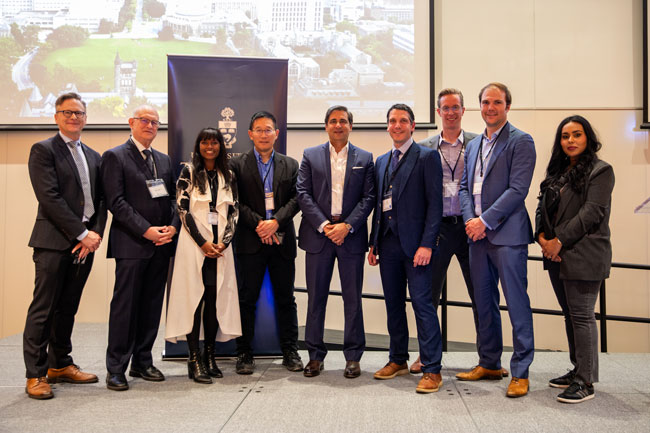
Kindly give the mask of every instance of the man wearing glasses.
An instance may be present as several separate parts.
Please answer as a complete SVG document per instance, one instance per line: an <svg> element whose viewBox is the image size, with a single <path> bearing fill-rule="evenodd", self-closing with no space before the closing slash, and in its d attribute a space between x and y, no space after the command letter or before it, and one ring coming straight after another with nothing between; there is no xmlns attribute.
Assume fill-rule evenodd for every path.
<svg viewBox="0 0 650 433"><path fill-rule="evenodd" d="M107 207L113 215L108 244L108 257L116 259L114 292L110 307L108 344L106 362L108 372L106 380L108 389L119 391L127 390L129 386L124 372L131 361L129 375L149 381L162 381L166 378L153 364L151 350L157 334L170 258L174 252L173 238L181 224L175 209L175 178L169 156L151 148L159 127L159 115L155 109L147 105L137 108L129 121L132 134L127 142L104 153L101 168L102 179L106 196Z"/></svg>
<svg viewBox="0 0 650 433"><path fill-rule="evenodd" d="M54 118L59 128L57 135L32 145L28 164L29 174L38 203L38 211L29 246L34 248L35 284L33 299L28 310L23 339L23 349L27 381L25 390L30 398L47 399L54 397L49 383L61 382L78 383L92 383L98 380L96 375L82 372L69 355L72 350L71 335L82 292L92 266L95 251L99 248L106 222L106 211L99 174L101 156L79 140L86 121L85 103L77 93L67 93L60 96L55 102L56 112Z"/></svg>
<svg viewBox="0 0 650 433"><path fill-rule="evenodd" d="M239 220L233 244L238 266L239 297L242 326L242 336L237 339L237 350L236 373L241 374L252 374L255 368L251 344L254 334L256 305L267 266L273 289L280 343L283 353L283 365L290 371L302 371L303 364L297 350L298 327L297 310L294 295L295 259L297 253L296 238L293 220L299 209L296 194L296 184L299 164L294 159L274 151L273 147L279 133L274 115L264 110L254 114L250 122L248 134L254 145L254 149L231 160L231 167L237 177L240 211Z"/></svg>

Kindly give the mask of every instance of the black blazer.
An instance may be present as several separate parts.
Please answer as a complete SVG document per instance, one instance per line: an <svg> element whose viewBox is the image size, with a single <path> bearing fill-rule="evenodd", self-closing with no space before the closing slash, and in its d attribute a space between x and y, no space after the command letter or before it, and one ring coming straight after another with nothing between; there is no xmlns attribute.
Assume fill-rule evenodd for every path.
<svg viewBox="0 0 650 433"><path fill-rule="evenodd" d="M544 194L540 197L536 213L536 239L543 228L542 220L549 221L556 235L562 244L560 268L560 279L598 281L607 278L610 272L612 253L610 238L609 221L611 206L611 196L615 181L613 169L609 164L601 160L596 160L588 179L586 187L582 194L578 194L569 187L565 187L560 195L560 201L555 219L548 216ZM549 263L545 258L545 270Z"/></svg>
<svg viewBox="0 0 650 433"><path fill-rule="evenodd" d="M265 219L264 191L253 148L251 150L230 160L230 166L236 176L238 186L240 211L238 224L233 243L234 253L239 254L253 254L258 252L263 244L255 230L259 221ZM297 254L295 228L292 220L299 210L296 193L296 185L298 173L298 162L294 159L276 152L274 158L274 165L273 188L275 209L273 215L279 225L278 233L285 233L280 247L281 255L288 259L295 258Z"/></svg>
<svg viewBox="0 0 650 433"><path fill-rule="evenodd" d="M125 143L105 152L102 157L101 174L108 208L113 215L109 236L107 258L151 258L156 248L163 248L166 255L173 255L175 248L175 242L158 247L142 236L150 226L161 226L172 225L179 231L180 221L176 211L175 196L175 176L168 156L152 148L158 178L163 179L169 196L152 199L145 181L155 178L134 143L130 139Z"/></svg>
<svg viewBox="0 0 650 433"><path fill-rule="evenodd" d="M54 249L62 251L72 247L78 242L76 238L87 228L103 236L107 214L99 173L101 158L98 153L82 143L81 145L87 162L95 213L86 226L82 221L84 206L84 196L78 171L70 150L58 133L52 137L34 144L31 149L28 164L30 178L38 203L37 216L29 242L29 247Z"/></svg>

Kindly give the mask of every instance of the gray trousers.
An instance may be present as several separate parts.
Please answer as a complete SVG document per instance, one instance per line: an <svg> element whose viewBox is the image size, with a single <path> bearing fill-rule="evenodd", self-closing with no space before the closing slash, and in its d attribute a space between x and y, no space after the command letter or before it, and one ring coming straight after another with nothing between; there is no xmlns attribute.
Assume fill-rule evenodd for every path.
<svg viewBox="0 0 650 433"><path fill-rule="evenodd" d="M598 368L598 331L595 316L595 306L602 281L563 280L559 278L560 266L556 263L551 263L548 269L551 282L564 316L571 362L578 381L591 384L599 381Z"/></svg>

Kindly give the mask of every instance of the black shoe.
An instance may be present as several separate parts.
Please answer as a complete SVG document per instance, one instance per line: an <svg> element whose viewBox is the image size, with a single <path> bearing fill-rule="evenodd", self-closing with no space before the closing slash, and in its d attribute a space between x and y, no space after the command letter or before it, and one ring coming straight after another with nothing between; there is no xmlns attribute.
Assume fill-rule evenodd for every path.
<svg viewBox="0 0 650 433"><path fill-rule="evenodd" d="M294 372L298 372L303 371L304 367L300 355L294 350L289 350L284 352L282 364L284 366L290 371Z"/></svg>
<svg viewBox="0 0 650 433"><path fill-rule="evenodd" d="M106 385L108 389L116 391L124 391L129 389L128 381L123 373L112 373L108 372L106 379Z"/></svg>
<svg viewBox="0 0 650 433"><path fill-rule="evenodd" d="M593 385L589 385L577 382L573 382L565 391L558 395L557 400L564 403L580 403L587 400L593 399L595 395L594 389Z"/></svg>
<svg viewBox="0 0 650 433"><path fill-rule="evenodd" d="M575 371L573 370L562 376L549 380L549 386L551 387L564 389L569 387L569 385L573 383L575 379Z"/></svg>
<svg viewBox="0 0 650 433"><path fill-rule="evenodd" d="M206 367L203 362L203 360L199 353L195 351L191 351L188 360L188 377L198 383L205 384L209 384L213 383L211 378L208 374Z"/></svg>
<svg viewBox="0 0 650 433"><path fill-rule="evenodd" d="M254 360L252 356L249 352L245 352L239 354L236 361L236 373L244 375L252 374L255 368L255 364Z"/></svg>
<svg viewBox="0 0 650 433"><path fill-rule="evenodd" d="M166 380L163 374L159 369L152 365L145 368L135 366L131 365L129 376L134 377L139 377L147 381L153 381L158 382Z"/></svg>
<svg viewBox="0 0 650 433"><path fill-rule="evenodd" d="M203 357L205 367L209 376L217 378L222 378L223 374L219 368L216 362L214 351L214 345L205 344L204 348Z"/></svg>
<svg viewBox="0 0 650 433"><path fill-rule="evenodd" d="M324 370L324 361L310 360L307 365L304 369L303 374L306 377L315 377L319 375L322 370Z"/></svg>
<svg viewBox="0 0 650 433"><path fill-rule="evenodd" d="M359 377L361 373L360 364L358 361L346 361L346 366L344 370L344 377L349 378L355 378Z"/></svg>

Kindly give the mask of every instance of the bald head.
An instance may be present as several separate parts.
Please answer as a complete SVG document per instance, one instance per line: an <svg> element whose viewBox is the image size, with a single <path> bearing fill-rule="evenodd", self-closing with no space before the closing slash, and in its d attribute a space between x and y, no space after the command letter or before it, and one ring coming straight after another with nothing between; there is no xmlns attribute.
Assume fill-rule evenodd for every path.
<svg viewBox="0 0 650 433"><path fill-rule="evenodd" d="M149 105L142 105L135 109L133 116L129 119L129 123L134 139L136 140L148 148L156 137L159 125L159 116L156 109Z"/></svg>

